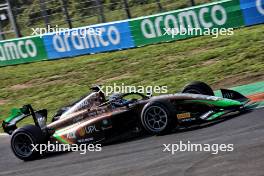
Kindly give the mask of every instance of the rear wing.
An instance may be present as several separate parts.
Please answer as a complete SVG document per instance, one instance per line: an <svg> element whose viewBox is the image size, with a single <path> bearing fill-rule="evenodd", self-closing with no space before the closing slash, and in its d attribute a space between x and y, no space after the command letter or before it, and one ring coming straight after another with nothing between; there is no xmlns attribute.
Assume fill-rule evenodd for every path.
<svg viewBox="0 0 264 176"><path fill-rule="evenodd" d="M2 122L2 126L4 130L4 132L8 133L10 136L17 128L17 123L21 121L27 117L32 116L33 119L36 126L43 128L46 126L47 116L47 110L45 109L37 111L34 111L31 105L29 103L28 105L24 105L22 108L16 109L18 108L12 109L11 114L9 117Z"/></svg>

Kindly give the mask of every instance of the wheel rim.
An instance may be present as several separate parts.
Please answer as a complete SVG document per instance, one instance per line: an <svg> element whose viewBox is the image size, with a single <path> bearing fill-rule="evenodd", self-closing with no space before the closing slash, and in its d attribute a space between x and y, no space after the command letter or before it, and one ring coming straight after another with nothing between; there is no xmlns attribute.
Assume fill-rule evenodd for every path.
<svg viewBox="0 0 264 176"><path fill-rule="evenodd" d="M145 113L145 118L144 118L146 126L152 131L158 132L164 130L166 128L168 121L168 116L166 111L162 108L158 106L151 106Z"/></svg>
<svg viewBox="0 0 264 176"><path fill-rule="evenodd" d="M33 145L32 147L33 141L32 139L28 134L24 133L17 133L19 134L15 134L15 136L13 138L13 145L12 145L14 152L18 155L22 157L29 157L32 153Z"/></svg>

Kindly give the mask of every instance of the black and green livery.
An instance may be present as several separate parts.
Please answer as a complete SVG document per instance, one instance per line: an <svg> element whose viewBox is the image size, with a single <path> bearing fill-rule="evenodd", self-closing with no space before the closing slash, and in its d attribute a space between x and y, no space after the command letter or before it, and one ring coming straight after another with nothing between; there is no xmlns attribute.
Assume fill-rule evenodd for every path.
<svg viewBox="0 0 264 176"><path fill-rule="evenodd" d="M213 91L210 86L202 82L196 81L184 87L181 93L156 96L146 96L136 92L132 92L121 94L112 94L107 101L104 94L98 86L92 87L92 92L75 102L59 109L52 119L51 123L47 124L47 109L36 111L30 105L26 105L22 108L13 110L11 115L2 124L4 131L12 136L11 141L11 146L14 153L17 157L23 160L32 160L40 155L32 150L32 144L41 144L49 142L65 143L70 144L93 143L107 143L110 141L117 140L121 137L126 136L136 136L148 134L157 135L168 133L186 127L214 122L228 117L232 114L237 114L245 111L250 104L250 102L248 98L233 90L221 89L222 97L215 96ZM25 118L30 116L34 118L35 125L27 125L21 128L17 128L17 123Z"/></svg>

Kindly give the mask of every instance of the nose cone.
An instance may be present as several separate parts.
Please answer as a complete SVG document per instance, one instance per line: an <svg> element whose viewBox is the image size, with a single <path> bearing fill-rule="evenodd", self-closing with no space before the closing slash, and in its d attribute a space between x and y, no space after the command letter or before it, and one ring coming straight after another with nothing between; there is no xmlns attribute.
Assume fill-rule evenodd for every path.
<svg viewBox="0 0 264 176"><path fill-rule="evenodd" d="M224 99L220 99L216 101L215 101L214 105L216 106L223 107L236 106L240 106L244 105L240 102L235 100L228 99L222 98Z"/></svg>

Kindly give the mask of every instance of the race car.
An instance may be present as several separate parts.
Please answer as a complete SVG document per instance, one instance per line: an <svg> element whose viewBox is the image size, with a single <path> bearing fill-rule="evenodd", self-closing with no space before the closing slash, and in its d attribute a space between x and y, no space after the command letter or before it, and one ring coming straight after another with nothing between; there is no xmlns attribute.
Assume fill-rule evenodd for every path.
<svg viewBox="0 0 264 176"><path fill-rule="evenodd" d="M73 103L69 105L59 109L52 119L51 123L47 124L47 109L35 111L31 105L25 105L19 109L13 109L12 113L2 124L4 131L11 135L11 148L16 157L22 160L26 161L35 159L41 155L37 152L32 150L32 145L49 143L78 144L105 143L114 139L117 139L125 134L144 134L159 135L166 134L176 129L193 125L198 125L223 119L234 113L240 113L246 110L250 100L238 92L231 90L221 89L222 97L215 96L212 88L203 82L195 81L185 86L180 93L155 96L147 96L137 92L132 92L120 94L112 94L108 100L98 86L92 87L92 92ZM17 123L29 116L33 117L35 125L26 125L17 129Z"/></svg>

